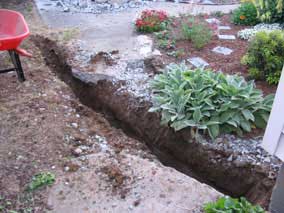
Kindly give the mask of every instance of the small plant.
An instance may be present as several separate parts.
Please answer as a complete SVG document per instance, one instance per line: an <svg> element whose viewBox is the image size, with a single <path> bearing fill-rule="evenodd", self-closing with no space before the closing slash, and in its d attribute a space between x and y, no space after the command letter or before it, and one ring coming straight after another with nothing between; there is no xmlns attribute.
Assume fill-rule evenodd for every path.
<svg viewBox="0 0 284 213"><path fill-rule="evenodd" d="M165 11L149 10L144 10L141 15L141 17L136 20L135 24L137 31L142 32L148 33L157 32L163 30L165 30L167 27L169 18Z"/></svg>
<svg viewBox="0 0 284 213"><path fill-rule="evenodd" d="M169 39L159 39L158 44L158 46L162 49L168 50L173 49L175 48L175 44L176 44L175 40Z"/></svg>
<svg viewBox="0 0 284 213"><path fill-rule="evenodd" d="M172 51L167 53L167 55L172 56L176 58L179 58L184 56L185 54L185 53L184 49L180 49L178 50Z"/></svg>
<svg viewBox="0 0 284 213"><path fill-rule="evenodd" d="M220 198L215 202L206 204L204 208L205 213L265 213L264 209L263 209L259 206L258 205L256 206L253 205L244 198L243 197L239 199L234 199L230 197L225 196Z"/></svg>
<svg viewBox="0 0 284 213"><path fill-rule="evenodd" d="M242 63L249 66L249 73L252 78L260 80L266 80L270 84L277 84L279 80L284 61L284 33L279 30L268 32L258 32L254 38L250 42L248 50L246 54L242 59Z"/></svg>
<svg viewBox="0 0 284 213"><path fill-rule="evenodd" d="M242 4L241 5L241 6L235 10L233 11L232 18L233 23L237 25L253 25L257 24L258 21L257 16L257 10L253 3L247 2Z"/></svg>
<svg viewBox="0 0 284 213"><path fill-rule="evenodd" d="M28 184L27 189L29 191L33 191L44 186L51 185L55 182L55 175L49 172L42 172L38 174L37 174L34 176L33 177L31 183Z"/></svg>
<svg viewBox="0 0 284 213"><path fill-rule="evenodd" d="M219 18L223 17L225 14L221 11L217 11L210 14L213 16Z"/></svg>
<svg viewBox="0 0 284 213"><path fill-rule="evenodd" d="M188 23L186 23L182 24L182 31L184 39L186 39L192 41L194 47L198 49L200 49L202 48L211 40L212 36L212 32L211 30L206 24L202 23L196 23L194 19L192 18L188 20Z"/></svg>
<svg viewBox="0 0 284 213"><path fill-rule="evenodd" d="M265 128L271 108L273 100L273 96L268 96L264 98L262 92L256 89L253 82L246 82L243 77L235 75L228 75L201 69L191 70L184 65L177 65L173 64L167 67L164 74L156 75L150 86L153 91L152 101L153 107L149 110L161 112L161 123L165 125L169 125L177 131L187 128L194 129L197 135L199 131L208 132L210 137L214 139L222 133L236 133L241 135L243 131L250 132L254 127Z"/></svg>

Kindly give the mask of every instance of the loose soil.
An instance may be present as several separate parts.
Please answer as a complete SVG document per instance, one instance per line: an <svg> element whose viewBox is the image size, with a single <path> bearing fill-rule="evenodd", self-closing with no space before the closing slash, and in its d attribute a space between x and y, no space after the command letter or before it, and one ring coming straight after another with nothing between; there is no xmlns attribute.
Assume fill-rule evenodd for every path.
<svg viewBox="0 0 284 213"><path fill-rule="evenodd" d="M208 17L211 18L216 18L221 21L220 25L225 26L230 26L232 30L220 30L220 34L232 35L236 35L236 40L220 40L217 36L213 36L210 42L201 49L199 50L193 47L192 43L186 40L177 40L176 45L176 50L184 50L185 54L179 58L172 57L167 55L168 51L169 52L173 50L166 50L159 49L163 53L162 58L165 62L165 64L172 63L172 62L179 63L184 60L186 60L190 57L201 57L208 63L210 68L217 71L221 71L225 73L232 74L239 74L248 79L248 67L240 63L241 59L245 54L247 50L248 46L248 41L237 38L237 32L247 27L241 26L237 26L231 23L230 19L230 15L225 15L220 18L216 17ZM256 86L263 91L264 95L265 94L275 93L276 89L276 85L270 85L264 81L256 81ZM226 47L233 50L232 54L225 56L221 54L215 53L211 50L218 46ZM181 19L179 18L174 21L172 21L178 24L170 27L170 31L172 31L174 35L181 35L180 24ZM187 18L183 16L182 21L187 20ZM158 49L158 42L156 38L156 46ZM204 18L202 17L198 17L203 22Z"/></svg>

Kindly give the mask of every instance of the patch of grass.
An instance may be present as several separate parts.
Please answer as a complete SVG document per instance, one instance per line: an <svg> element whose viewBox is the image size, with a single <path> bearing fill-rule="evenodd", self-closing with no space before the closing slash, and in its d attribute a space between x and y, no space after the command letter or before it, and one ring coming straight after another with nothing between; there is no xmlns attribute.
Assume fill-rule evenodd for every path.
<svg viewBox="0 0 284 213"><path fill-rule="evenodd" d="M33 175L32 181L28 184L27 189L27 191L33 191L37 189L45 186L52 185L55 181L55 175L49 172L42 172L40 173L39 173L34 176Z"/></svg>
<svg viewBox="0 0 284 213"><path fill-rule="evenodd" d="M77 28L67 28L69 29L64 29L64 30L58 33L58 38L60 41L67 42L75 38L76 38L76 37L79 33L79 29Z"/></svg>

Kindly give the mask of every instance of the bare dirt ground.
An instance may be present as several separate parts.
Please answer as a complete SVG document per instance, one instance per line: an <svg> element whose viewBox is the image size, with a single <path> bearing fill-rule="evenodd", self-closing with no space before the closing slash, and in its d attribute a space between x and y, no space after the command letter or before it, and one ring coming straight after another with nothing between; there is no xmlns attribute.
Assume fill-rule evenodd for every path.
<svg viewBox="0 0 284 213"><path fill-rule="evenodd" d="M19 83L14 73L0 75L0 212L56 212L60 213L69 212L146 212L189 212L194 212L199 210L205 202L215 200L220 194L210 187L200 183L195 180L176 171L161 165L142 143L125 135L119 128L115 128L105 119L103 115L92 111L79 103L70 89L53 74L45 65L39 51L34 45L32 40L28 40L22 45L33 54L33 58L21 58L27 81L23 83ZM31 28L32 33L45 33L45 28L42 24L31 0L12 0L10 1L0 1L0 7L18 10L24 14ZM31 192L26 192L26 187L34 175L42 171L48 171L56 174L56 182L53 187L47 187ZM1 52L0 57L0 68L9 66L10 62L6 54ZM66 34L49 32L52 36L62 35L66 43Z"/></svg>

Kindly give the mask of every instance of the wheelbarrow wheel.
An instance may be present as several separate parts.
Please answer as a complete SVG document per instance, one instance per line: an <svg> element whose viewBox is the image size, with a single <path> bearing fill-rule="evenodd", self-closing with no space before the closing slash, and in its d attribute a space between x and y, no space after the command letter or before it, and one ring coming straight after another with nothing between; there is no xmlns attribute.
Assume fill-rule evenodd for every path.
<svg viewBox="0 0 284 213"><path fill-rule="evenodd" d="M25 81L25 78L21 63L20 58L17 52L11 50L10 52L9 50L9 52L11 59L12 62L14 66L17 73L18 80L21 82Z"/></svg>

